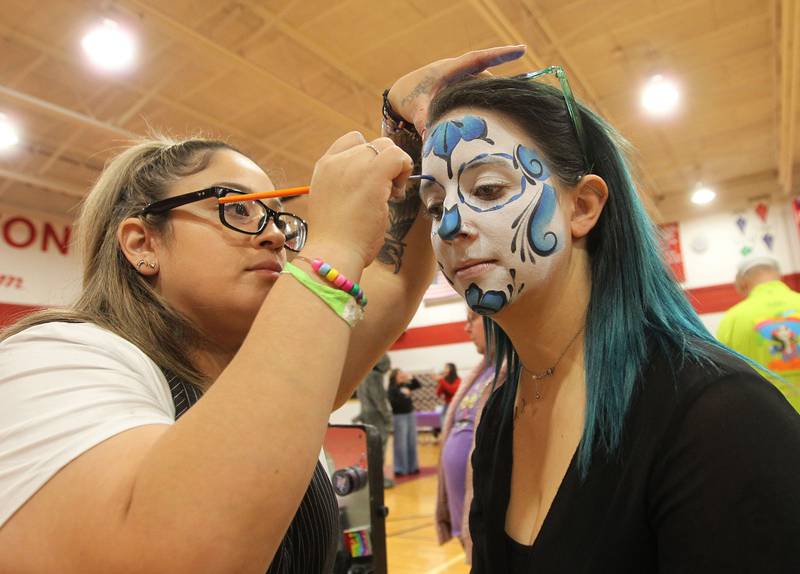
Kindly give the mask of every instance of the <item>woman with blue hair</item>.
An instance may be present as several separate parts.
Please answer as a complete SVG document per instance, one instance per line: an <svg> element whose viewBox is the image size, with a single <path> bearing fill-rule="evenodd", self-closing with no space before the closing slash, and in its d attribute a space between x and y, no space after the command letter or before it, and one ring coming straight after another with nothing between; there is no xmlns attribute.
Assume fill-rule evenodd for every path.
<svg viewBox="0 0 800 574"><path fill-rule="evenodd" d="M507 361L508 375L488 400L477 435L473 458L474 494L469 523L474 544L473 572L615 572L800 572L800 489L800 419L774 387L708 333L662 261L656 233L641 204L624 155L625 145L616 131L595 114L573 100L563 70L556 67L514 78L473 78L442 90L430 104L424 141L420 194L432 222L432 242L440 269L473 310L483 315L498 364ZM561 81L561 90L531 79L550 73Z"/></svg>

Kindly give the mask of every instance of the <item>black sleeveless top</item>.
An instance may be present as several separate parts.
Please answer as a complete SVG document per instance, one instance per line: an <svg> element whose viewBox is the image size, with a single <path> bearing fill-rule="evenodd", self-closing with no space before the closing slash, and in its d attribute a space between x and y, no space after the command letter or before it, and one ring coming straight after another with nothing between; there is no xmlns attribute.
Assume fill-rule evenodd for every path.
<svg viewBox="0 0 800 574"><path fill-rule="evenodd" d="M519 544L508 536L504 527L510 498L513 463L513 401L516 385L509 380L493 392L484 408L472 457L474 494L469 520L473 543L472 574L693 574L800 573L800 488L800 416L776 388L733 355L701 342L709 360L682 359L673 352L654 348L633 392L617 453L610 457L598 441L590 467L584 476L574 456L532 546Z"/></svg>
<svg viewBox="0 0 800 574"><path fill-rule="evenodd" d="M322 465L318 462L309 486L298 510L268 569L266 574L327 574L332 572L339 537L338 506L330 480ZM170 373L165 373L175 406L176 420L200 399L202 393L193 386L184 382Z"/></svg>

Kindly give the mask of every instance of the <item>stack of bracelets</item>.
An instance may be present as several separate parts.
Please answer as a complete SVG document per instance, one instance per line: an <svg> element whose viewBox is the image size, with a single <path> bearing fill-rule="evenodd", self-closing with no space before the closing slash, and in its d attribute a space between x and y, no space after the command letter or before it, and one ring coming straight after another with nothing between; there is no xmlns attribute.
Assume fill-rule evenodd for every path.
<svg viewBox="0 0 800 574"><path fill-rule="evenodd" d="M367 298L359 284L348 279L337 270L317 257L311 260L299 256L295 258L304 260L309 263L315 272L339 289L348 293L355 298L356 301L362 309L367 306Z"/></svg>
<svg viewBox="0 0 800 574"><path fill-rule="evenodd" d="M364 317L364 309L367 304L367 298L359 284L347 278L329 264L318 258L311 259L301 256L297 256L294 258L307 262L315 272L333 286L324 285L316 282L305 272L291 263L287 262L284 268L284 272L289 274L321 299L339 316L352 327Z"/></svg>

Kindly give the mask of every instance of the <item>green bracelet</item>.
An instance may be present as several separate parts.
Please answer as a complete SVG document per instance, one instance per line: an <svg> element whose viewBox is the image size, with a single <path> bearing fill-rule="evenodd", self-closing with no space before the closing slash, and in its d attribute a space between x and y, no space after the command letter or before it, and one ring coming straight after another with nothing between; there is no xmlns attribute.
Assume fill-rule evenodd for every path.
<svg viewBox="0 0 800 574"><path fill-rule="evenodd" d="M289 274L318 297L327 305L342 319L351 327L355 326L364 316L364 311L362 307L358 305L353 297L345 291L319 283L304 271L288 261L283 268L282 274Z"/></svg>

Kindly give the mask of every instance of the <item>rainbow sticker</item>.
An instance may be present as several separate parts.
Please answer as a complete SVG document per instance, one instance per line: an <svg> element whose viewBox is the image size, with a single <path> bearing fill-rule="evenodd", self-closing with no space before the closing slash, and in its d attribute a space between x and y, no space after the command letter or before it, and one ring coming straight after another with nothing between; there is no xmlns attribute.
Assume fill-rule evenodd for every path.
<svg viewBox="0 0 800 574"><path fill-rule="evenodd" d="M370 541L369 528L364 529L356 529L348 530L343 532L345 548L348 548L352 557L357 557L372 556L372 550Z"/></svg>

